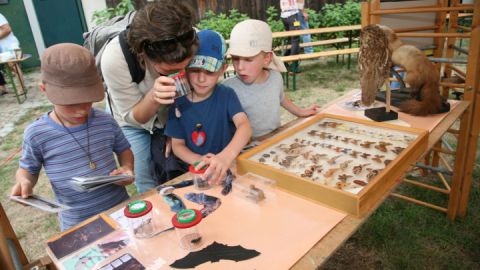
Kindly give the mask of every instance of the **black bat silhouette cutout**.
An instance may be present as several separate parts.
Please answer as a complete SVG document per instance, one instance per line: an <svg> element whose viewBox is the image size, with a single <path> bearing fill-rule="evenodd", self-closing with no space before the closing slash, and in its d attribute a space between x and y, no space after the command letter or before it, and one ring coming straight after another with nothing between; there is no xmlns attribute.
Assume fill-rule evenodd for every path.
<svg viewBox="0 0 480 270"><path fill-rule="evenodd" d="M186 256L174 262L170 266L174 268L183 269L193 268L197 266L206 262L217 262L221 260L228 260L237 261L247 260L255 257L261 254L261 253L255 250L246 249L240 245L234 246L230 246L214 242L207 247L195 252L191 252Z"/></svg>

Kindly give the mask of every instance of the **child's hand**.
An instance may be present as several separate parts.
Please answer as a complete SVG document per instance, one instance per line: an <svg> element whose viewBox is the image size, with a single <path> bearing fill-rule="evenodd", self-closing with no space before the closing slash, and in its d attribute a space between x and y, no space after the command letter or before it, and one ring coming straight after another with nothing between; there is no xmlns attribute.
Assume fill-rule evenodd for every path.
<svg viewBox="0 0 480 270"><path fill-rule="evenodd" d="M209 153L203 157L202 161L198 163L195 169L199 169L206 165L209 165L203 176L203 178L208 180L211 185L215 185L220 184L222 180L226 177L226 173L230 166L230 162L228 162L226 158L223 158L218 155L216 155Z"/></svg>
<svg viewBox="0 0 480 270"><path fill-rule="evenodd" d="M12 188L10 196L20 196L23 198L27 198L33 194L33 186L32 182L26 179L22 180L18 180Z"/></svg>
<svg viewBox="0 0 480 270"><path fill-rule="evenodd" d="M175 83L174 79L165 76L161 76L156 79L154 84L152 88L149 93L151 97L156 103L164 105L171 104L174 102L174 98L176 94L176 90Z"/></svg>
<svg viewBox="0 0 480 270"><path fill-rule="evenodd" d="M115 169L109 174L110 176L123 174L126 175L133 176L133 172L131 169L124 167L120 167L116 169ZM134 181L133 177L132 179L127 180L115 182L116 185L124 186L132 184Z"/></svg>
<svg viewBox="0 0 480 270"><path fill-rule="evenodd" d="M309 106L309 107L301 109L300 114L298 116L303 117L312 116L310 115L316 114L318 110L321 107L317 104L313 104Z"/></svg>

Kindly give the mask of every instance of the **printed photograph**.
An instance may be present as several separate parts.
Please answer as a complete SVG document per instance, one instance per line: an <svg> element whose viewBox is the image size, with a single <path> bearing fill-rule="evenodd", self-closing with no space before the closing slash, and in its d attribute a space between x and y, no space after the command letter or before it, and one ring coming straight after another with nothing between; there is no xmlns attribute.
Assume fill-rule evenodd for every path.
<svg viewBox="0 0 480 270"><path fill-rule="evenodd" d="M73 231L69 232L57 239L52 241L48 242L48 246L56 257L60 259L96 241L114 231L114 229L103 218L99 216L99 217Z"/></svg>

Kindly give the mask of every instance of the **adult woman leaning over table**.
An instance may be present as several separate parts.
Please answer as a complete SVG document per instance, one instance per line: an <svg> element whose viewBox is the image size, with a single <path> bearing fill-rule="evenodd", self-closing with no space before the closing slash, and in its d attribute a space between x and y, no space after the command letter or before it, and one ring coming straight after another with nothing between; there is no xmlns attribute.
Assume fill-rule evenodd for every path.
<svg viewBox="0 0 480 270"><path fill-rule="evenodd" d="M105 83L111 98L111 108L114 117L118 122L131 145L135 160L135 182L138 192L142 193L158 185L183 173L187 168L173 156L169 142L163 133L164 126L166 122L168 107L174 103L175 89L174 80L167 76L185 69L198 47L198 40L193 26L194 16L192 11L182 3L169 0L161 0L146 5L143 9L136 12L135 16L126 33L126 41L141 68L145 71L143 80L138 83L134 82L120 44L121 35L112 40L106 47L101 59L101 68Z"/></svg>

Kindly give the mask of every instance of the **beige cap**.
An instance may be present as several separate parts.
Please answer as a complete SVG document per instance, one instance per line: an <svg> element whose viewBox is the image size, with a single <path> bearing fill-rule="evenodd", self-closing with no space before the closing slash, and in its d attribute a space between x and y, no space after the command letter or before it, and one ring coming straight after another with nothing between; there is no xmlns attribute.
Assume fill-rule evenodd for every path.
<svg viewBox="0 0 480 270"><path fill-rule="evenodd" d="M41 59L41 67L42 79L46 84L46 93L47 97L53 104L60 105L67 105L101 101L104 97L104 90L102 81L97 71L94 56L85 48L79 45L70 43L63 43L54 45L46 49Z"/></svg>
<svg viewBox="0 0 480 270"><path fill-rule="evenodd" d="M261 51L266 52L272 52L272 60L268 67L268 68L282 72L286 72L287 71L284 64L280 59L272 50L272 33L268 24L259 20L249 19L236 24L232 31L230 37L229 50L228 48L227 54L243 57L251 57L260 53Z"/></svg>

